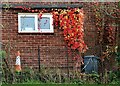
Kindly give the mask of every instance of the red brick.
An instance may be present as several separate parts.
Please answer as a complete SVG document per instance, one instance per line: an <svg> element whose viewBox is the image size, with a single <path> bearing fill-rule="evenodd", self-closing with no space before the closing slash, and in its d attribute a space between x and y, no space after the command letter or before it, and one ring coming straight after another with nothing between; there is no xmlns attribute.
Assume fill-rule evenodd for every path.
<svg viewBox="0 0 120 86"><path fill-rule="evenodd" d="M7 11L9 12L2 11L2 22L3 26L5 26L3 30L2 31L2 40L4 44L8 44L8 39L10 36L10 42L13 47L10 52L11 54L11 58L13 58L13 65L15 62L15 57L16 59L15 53L18 50L22 51L21 52L21 56L22 66L35 66L36 69L38 66L38 44L40 47L40 53L41 61L43 65L47 65L52 67L53 66L66 66L66 61L67 63L66 56L66 47L65 49L66 44L64 40L64 38L62 30L58 29L59 28L54 28L55 30L54 34L19 34L18 31L18 21L17 16L19 16L15 13L22 12L21 10L17 10L11 9ZM89 3L81 3L84 5L83 10L84 8L85 17L84 22L85 36L85 41L88 45L89 46L94 46L95 44L96 39L95 38L95 32L96 28L94 23L94 19L93 12L90 8L88 4L91 4ZM73 55L69 56L70 64L73 65L72 56ZM93 35L93 38L90 38L89 34L87 34L89 31L90 35ZM87 53L92 53L90 49ZM6 50L7 52L7 49Z"/></svg>

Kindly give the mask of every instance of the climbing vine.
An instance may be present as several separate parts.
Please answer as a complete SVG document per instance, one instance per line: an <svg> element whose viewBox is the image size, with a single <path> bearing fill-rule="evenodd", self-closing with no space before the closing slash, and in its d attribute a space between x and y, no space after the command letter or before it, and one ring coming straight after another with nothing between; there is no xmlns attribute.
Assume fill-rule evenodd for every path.
<svg viewBox="0 0 120 86"><path fill-rule="evenodd" d="M95 19L95 24L97 29L98 39L98 44L101 44L103 47L103 44L105 48L106 46L106 50L102 50L106 52L102 52L104 53L107 52L107 48L108 46L111 47L112 50L114 48L115 51L115 48L117 45L118 44L117 41L119 38L117 37L119 30L118 28L117 30L118 23L120 20L120 13L119 4L117 3L113 3L107 2L105 3L93 3L91 6L91 8L93 8Z"/></svg>
<svg viewBox="0 0 120 86"><path fill-rule="evenodd" d="M96 3L92 5L94 6L93 7L95 14L94 12L95 20L95 24L97 28L97 32L99 35L98 34L99 42L100 43L105 43L106 45L109 44L113 44L112 41L114 41L114 35L112 34L114 31L114 30L111 23L109 25L110 20L111 21L108 17L106 13L108 13L108 10L110 10L110 8L106 8L105 5L97 3ZM112 14L109 16L114 17L115 17L115 13L114 15ZM109 6L109 4L105 4L108 6ZM112 12L113 8L112 10L111 8L111 14Z"/></svg>
<svg viewBox="0 0 120 86"><path fill-rule="evenodd" d="M84 36L83 22L84 18L83 10L78 8L74 8L76 9L66 10L62 10L59 17L60 23L60 27L63 29L64 39L67 43L70 48L71 46L71 49L78 50L80 52L85 52L87 48L86 44L85 43L83 38Z"/></svg>

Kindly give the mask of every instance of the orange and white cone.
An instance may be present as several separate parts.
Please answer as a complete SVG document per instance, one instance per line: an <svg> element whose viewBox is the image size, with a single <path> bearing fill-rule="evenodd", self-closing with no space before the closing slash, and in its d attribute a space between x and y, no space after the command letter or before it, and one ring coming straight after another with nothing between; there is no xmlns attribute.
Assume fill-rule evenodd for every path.
<svg viewBox="0 0 120 86"><path fill-rule="evenodd" d="M15 71L17 72L21 72L21 65L20 56L20 52L18 50L17 54L15 66Z"/></svg>

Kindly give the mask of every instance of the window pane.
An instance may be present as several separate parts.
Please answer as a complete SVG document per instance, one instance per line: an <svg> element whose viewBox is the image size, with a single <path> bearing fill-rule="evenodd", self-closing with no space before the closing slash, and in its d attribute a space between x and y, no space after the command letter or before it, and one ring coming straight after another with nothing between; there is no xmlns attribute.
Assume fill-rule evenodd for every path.
<svg viewBox="0 0 120 86"><path fill-rule="evenodd" d="M39 29L50 29L50 18L48 17L41 17L43 18L38 20L38 25Z"/></svg>
<svg viewBox="0 0 120 86"><path fill-rule="evenodd" d="M32 31L35 30L35 18L34 17L30 17L24 16L26 17L21 17L21 31L24 30L28 31Z"/></svg>

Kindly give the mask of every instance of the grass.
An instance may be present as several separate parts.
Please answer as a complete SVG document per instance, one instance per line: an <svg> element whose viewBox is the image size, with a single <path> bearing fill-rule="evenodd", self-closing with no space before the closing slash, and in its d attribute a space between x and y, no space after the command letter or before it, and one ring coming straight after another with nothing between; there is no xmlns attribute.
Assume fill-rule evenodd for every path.
<svg viewBox="0 0 120 86"><path fill-rule="evenodd" d="M99 84L101 85L95 84L86 84L82 85L74 84L4 84L1 86L119 86L119 84Z"/></svg>

